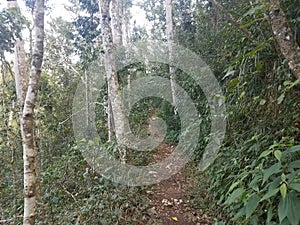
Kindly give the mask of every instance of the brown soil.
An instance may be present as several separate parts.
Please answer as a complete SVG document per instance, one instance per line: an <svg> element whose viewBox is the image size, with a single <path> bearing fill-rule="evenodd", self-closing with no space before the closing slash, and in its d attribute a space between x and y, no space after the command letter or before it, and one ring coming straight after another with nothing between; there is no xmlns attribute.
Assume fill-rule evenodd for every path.
<svg viewBox="0 0 300 225"><path fill-rule="evenodd" d="M150 205L151 205L147 211L147 214L144 218L143 224L164 225L208 225L212 224L210 218L206 214L201 214L189 200L189 194L188 190L193 184L193 180L187 176L187 171L191 168L186 168L186 169L174 175L169 179L161 182L153 187L153 191L148 193L148 197L150 200ZM162 143L160 146L158 151L153 155L153 159L157 162L171 154L174 148L173 146L165 143Z"/></svg>

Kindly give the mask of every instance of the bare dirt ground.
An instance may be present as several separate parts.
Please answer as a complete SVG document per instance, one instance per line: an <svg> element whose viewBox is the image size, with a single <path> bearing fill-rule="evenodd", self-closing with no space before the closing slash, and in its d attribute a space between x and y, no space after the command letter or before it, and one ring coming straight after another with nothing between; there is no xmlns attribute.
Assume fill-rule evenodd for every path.
<svg viewBox="0 0 300 225"><path fill-rule="evenodd" d="M174 175L169 179L161 182L153 187L152 191L148 193L148 197L150 200L150 207L147 211L147 214L144 218L144 224L163 225L211 225L212 223L211 219L206 215L199 212L192 203L189 199L189 188L193 184L193 180L186 175L188 169L186 169ZM166 143L162 143L157 152L153 156L154 161L159 161L163 158L167 157L173 151L174 147L171 145Z"/></svg>

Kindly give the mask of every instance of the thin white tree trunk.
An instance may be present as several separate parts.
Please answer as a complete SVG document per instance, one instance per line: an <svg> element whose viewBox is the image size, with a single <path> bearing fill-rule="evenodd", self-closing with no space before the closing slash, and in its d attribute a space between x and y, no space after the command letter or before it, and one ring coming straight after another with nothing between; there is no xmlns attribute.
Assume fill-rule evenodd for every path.
<svg viewBox="0 0 300 225"><path fill-rule="evenodd" d="M35 4L34 23L34 40L33 53L30 73L29 84L26 84L26 68L24 50L21 43L16 42L15 61L15 66L16 88L18 96L18 100L21 107L20 125L23 147L24 177L24 208L23 225L34 225L36 216L36 199L38 195L38 183L39 185L38 176L38 161L37 157L38 151L35 145L34 130L34 111L38 90L38 85L40 77L43 58L44 44L44 0L36 0Z"/></svg>
<svg viewBox="0 0 300 225"><path fill-rule="evenodd" d="M24 46L24 41L18 39L15 43L14 60L15 83L18 102L21 109L23 109L24 103L27 87L27 79L28 77L26 71L27 71L26 64L26 58Z"/></svg>
<svg viewBox="0 0 300 225"><path fill-rule="evenodd" d="M113 131L114 129L112 124L113 120L112 114L112 110L111 106L110 101L111 100L107 99L107 109L106 111L107 115L107 119L108 135L108 141L111 141L113 136Z"/></svg>
<svg viewBox="0 0 300 225"><path fill-rule="evenodd" d="M123 44L122 26L123 14L122 0L111 0L110 8L111 16L112 34L113 40L113 44L115 44L117 46L122 46Z"/></svg>
<svg viewBox="0 0 300 225"><path fill-rule="evenodd" d="M166 0L166 21L167 35L167 39L169 55L169 60L172 64L173 61L174 53L173 49L174 35L173 21L172 4L172 0ZM176 85L176 76L175 71L176 73L176 69L173 65L169 65L170 82L171 84L172 98L174 109L175 115L177 112L177 103L176 92L177 94Z"/></svg>
<svg viewBox="0 0 300 225"><path fill-rule="evenodd" d="M131 8L124 6L126 8L123 8L123 36L122 34L123 38L123 45L126 46L130 45L131 41L131 33L130 35L131 31L130 20L131 18L130 9Z"/></svg>
<svg viewBox="0 0 300 225"><path fill-rule="evenodd" d="M115 128L115 133L118 144L120 155L121 162L124 163L126 162L125 136L125 116L123 111L123 107L119 83L117 73L115 57L115 49L114 51L112 32L111 25L111 21L109 9L109 5L110 1L106 0L99 0L99 7L101 10L101 25L103 48L105 53L105 57L104 61L105 65L106 77L108 88L108 94L111 105L114 120Z"/></svg>
<svg viewBox="0 0 300 225"><path fill-rule="evenodd" d="M122 0L111 0L110 4L111 24L112 32L113 44L116 46L121 46L123 45L122 24L123 11L122 10ZM108 113L108 137L109 141L112 140L113 134L115 130L114 120L114 116L112 108L111 99L108 93L108 99L107 104L108 110L107 115Z"/></svg>

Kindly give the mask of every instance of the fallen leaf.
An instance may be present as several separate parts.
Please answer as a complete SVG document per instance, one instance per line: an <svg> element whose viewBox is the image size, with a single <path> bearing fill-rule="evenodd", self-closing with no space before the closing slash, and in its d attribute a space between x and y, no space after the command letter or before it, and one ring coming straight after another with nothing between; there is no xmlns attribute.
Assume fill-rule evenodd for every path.
<svg viewBox="0 0 300 225"><path fill-rule="evenodd" d="M176 217L172 217L172 221L173 220L177 222L178 220L178 218Z"/></svg>

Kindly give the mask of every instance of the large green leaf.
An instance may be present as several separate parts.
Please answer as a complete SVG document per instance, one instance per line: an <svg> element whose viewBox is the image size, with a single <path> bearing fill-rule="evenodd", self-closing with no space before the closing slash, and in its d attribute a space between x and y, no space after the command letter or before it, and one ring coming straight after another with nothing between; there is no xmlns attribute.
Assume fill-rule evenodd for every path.
<svg viewBox="0 0 300 225"><path fill-rule="evenodd" d="M259 157L259 159L267 156L274 151L271 149L267 150L266 150L261 153Z"/></svg>
<svg viewBox="0 0 300 225"><path fill-rule="evenodd" d="M274 215L273 212L273 207L271 207L268 209L267 216L267 222L266 220L267 224L270 223Z"/></svg>
<svg viewBox="0 0 300 225"><path fill-rule="evenodd" d="M268 199L275 195L279 192L279 188L275 188L277 189L272 189L267 192L262 198L260 201L263 201Z"/></svg>
<svg viewBox="0 0 300 225"><path fill-rule="evenodd" d="M257 194L252 194L254 195L250 196L246 204L246 218L249 218L253 213L259 204L260 198Z"/></svg>
<svg viewBox="0 0 300 225"><path fill-rule="evenodd" d="M277 163L265 170L264 169L263 176L264 176L263 178L263 182L264 184L266 180L267 181L271 175L281 172L281 170L282 166L280 162Z"/></svg>
<svg viewBox="0 0 300 225"><path fill-rule="evenodd" d="M298 192L300 192L300 183L292 183L288 184L288 187Z"/></svg>
<svg viewBox="0 0 300 225"><path fill-rule="evenodd" d="M236 220L241 217L245 215L245 207L242 207L236 214L235 212L234 219L235 220Z"/></svg>
<svg viewBox="0 0 300 225"><path fill-rule="evenodd" d="M297 169L295 168L299 169L300 167L300 160L295 160L297 161L294 161L290 163L289 163L288 167L293 169Z"/></svg>
<svg viewBox="0 0 300 225"><path fill-rule="evenodd" d="M282 222L285 217L287 217L288 209L288 203L289 199L287 198L281 198L280 202L278 206L278 215L280 223Z"/></svg>
<svg viewBox="0 0 300 225"><path fill-rule="evenodd" d="M235 201L236 201L236 199L242 195L245 191L243 188L239 188L235 190L234 190L227 199L224 204L230 205L231 204Z"/></svg>
<svg viewBox="0 0 300 225"><path fill-rule="evenodd" d="M283 153L283 157L286 157L288 154L300 151L300 145L297 145L290 147Z"/></svg>
<svg viewBox="0 0 300 225"><path fill-rule="evenodd" d="M280 223L287 217L291 225L299 225L300 219L300 215L298 211L299 211L300 206L300 202L299 198L295 192L289 192L286 197L287 198L282 198L278 206L278 214L280 222Z"/></svg>

